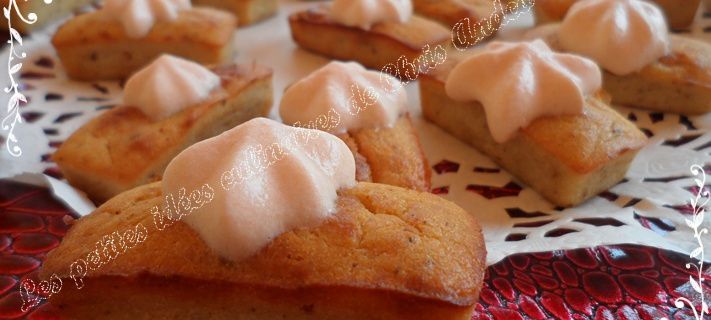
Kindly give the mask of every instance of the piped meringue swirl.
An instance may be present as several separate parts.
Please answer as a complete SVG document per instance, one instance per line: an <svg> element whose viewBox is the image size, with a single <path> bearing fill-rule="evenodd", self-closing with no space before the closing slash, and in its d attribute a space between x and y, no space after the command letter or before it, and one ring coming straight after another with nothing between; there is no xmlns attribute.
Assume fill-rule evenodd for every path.
<svg viewBox="0 0 711 320"><path fill-rule="evenodd" d="M190 0L105 0L102 10L103 10L120 20L128 37L133 38L143 38L149 33L155 23L159 21L172 21L178 18L179 11L192 8Z"/></svg>
<svg viewBox="0 0 711 320"><path fill-rule="evenodd" d="M616 75L624 75L636 72L670 52L670 42L668 28L663 12L654 4L638 0L583 0L575 3L570 9L561 24L559 32L559 41L562 48L567 51L577 53L588 57L594 60L604 69Z"/></svg>
<svg viewBox="0 0 711 320"><path fill-rule="evenodd" d="M221 81L220 77L200 64L170 55L162 55L149 65L135 73L127 80L124 90L124 105L138 108L151 119L155 121L166 118L188 107L206 101L214 89L220 87Z"/></svg>
<svg viewBox="0 0 711 320"><path fill-rule="evenodd" d="M356 27L369 30L376 24L386 22L405 23L413 16L413 5L411 0L334 0L331 5L330 10L330 15L336 21L344 25Z"/></svg>
<svg viewBox="0 0 711 320"><path fill-rule="evenodd" d="M541 39L530 42L492 42L481 51L456 65L446 80L445 88L448 96L457 101L478 101L483 105L489 129L494 140L499 143L503 143L515 136L519 129L526 127L539 117L582 113L586 96L595 92L601 87L602 78L600 70L594 62L578 55L555 53Z"/></svg>
<svg viewBox="0 0 711 320"><path fill-rule="evenodd" d="M203 239L207 246L226 259L237 261L247 258L260 250L281 234L299 228L315 227L336 212L337 190L355 185L355 165L353 155L344 142L335 136L322 131L291 127L265 118L256 118L214 137L195 144L182 152L172 160L164 172L162 184L163 192L167 199L172 195L187 194L186 190L204 190L205 183L212 184L210 202L202 201L199 207L188 206L188 211L176 214Z"/></svg>
<svg viewBox="0 0 711 320"><path fill-rule="evenodd" d="M324 115L334 115L338 116L338 121L329 121L329 128L318 128L333 133L341 133L362 128L369 128L392 127L399 117L406 111L407 99L406 93L403 87L399 85L386 85L399 83L394 77L379 72L366 70L363 66L354 62L343 63L334 61L319 69L292 85L285 91L280 104L280 114L285 123L293 125L301 125L315 120ZM381 83L381 77L385 77L387 81Z"/></svg>

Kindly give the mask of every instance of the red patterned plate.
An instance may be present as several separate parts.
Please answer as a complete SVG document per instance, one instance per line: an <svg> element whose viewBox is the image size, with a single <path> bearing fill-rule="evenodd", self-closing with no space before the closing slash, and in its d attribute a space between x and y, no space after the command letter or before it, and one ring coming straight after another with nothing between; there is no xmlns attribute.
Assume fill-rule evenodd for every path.
<svg viewBox="0 0 711 320"><path fill-rule="evenodd" d="M686 297L700 306L700 297L690 285L689 276L694 274L684 266L692 262L684 255L654 248L634 245L618 245L585 249L514 255L488 268L482 293L473 319L658 319L665 317L672 319L694 319L693 312L688 307L680 309L674 306L675 298ZM22 312L18 283L24 277L34 277L47 252L56 247L68 228L63 219L64 215L74 215L59 202L55 200L47 189L0 179L0 319L53 319L52 310L45 305L33 311ZM704 284L704 292L711 292Z"/></svg>

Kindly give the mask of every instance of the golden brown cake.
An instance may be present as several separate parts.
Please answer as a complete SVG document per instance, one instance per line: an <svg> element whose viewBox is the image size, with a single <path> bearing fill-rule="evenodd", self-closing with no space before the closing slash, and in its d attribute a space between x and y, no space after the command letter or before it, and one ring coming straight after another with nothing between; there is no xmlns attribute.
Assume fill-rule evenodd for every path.
<svg viewBox="0 0 711 320"><path fill-rule="evenodd" d="M401 61L412 65L422 53L425 46L433 48L438 45L447 46L451 39L451 31L436 22L415 15L406 23L385 22L376 25L369 31L357 28L340 25L332 20L323 6L292 14L289 18L292 37L297 44L303 48L334 59L349 61L356 61L367 67L379 70L389 64L397 65L397 69L386 70L402 80L414 80L416 75L403 76L407 73L408 67L401 65Z"/></svg>
<svg viewBox="0 0 711 320"><path fill-rule="evenodd" d="M50 305L66 319L436 319L470 319L483 282L486 252L480 228L474 219L461 208L437 196L385 185L361 182L352 189L339 191L336 214L315 228L298 229L281 234L255 255L238 262L227 261L209 249L195 231L183 222L177 222L163 231L156 230L150 212L151 207L162 204L160 181L122 193L73 225L59 246L49 253L40 272L40 278L48 278L54 273L64 280L61 290L49 298ZM116 231L133 229L139 224L146 227L145 240L117 255L114 259L80 278L84 287L78 290L69 275L71 264L89 253L89 245Z"/></svg>
<svg viewBox="0 0 711 320"><path fill-rule="evenodd" d="M271 70L257 65L242 66L232 65L212 69L222 80L222 89L213 93L210 101L190 107L163 120L153 121L136 107L116 107L103 113L80 128L65 141L53 156L53 160L57 163L68 182L87 193L94 202L101 203L124 191L151 181L160 180L163 171L172 158L184 149L194 143L216 135L245 121L257 117L267 115L272 104Z"/></svg>
<svg viewBox="0 0 711 320"><path fill-rule="evenodd" d="M24 34L37 30L51 23L67 16L77 10L94 2L91 0L69 0L53 1L50 5L41 0L21 0L14 3L26 19L29 13L35 13L37 16L37 22L30 24L26 23L13 11L11 17L12 28ZM3 19L3 23L0 23L0 30L7 30L8 26L7 21ZM4 8L8 7L9 0L1 0L0 5Z"/></svg>
<svg viewBox="0 0 711 320"><path fill-rule="evenodd" d="M554 22L558 22L562 20L569 9L575 2L577 0L536 0L534 8L535 19L536 24L544 24Z"/></svg>
<svg viewBox="0 0 711 320"><path fill-rule="evenodd" d="M451 28L458 22L465 18L469 18L474 22L487 17L493 13L494 9L493 1L489 0L468 0L464 1L458 0L412 0L415 12L421 15L437 21Z"/></svg>
<svg viewBox="0 0 711 320"><path fill-rule="evenodd" d="M414 128L408 115L403 115L392 128L380 128L376 129L366 128L344 134L336 135L345 142L354 154L356 161L356 177L358 181L369 181L397 186L410 189L426 192L430 190L431 171L423 152Z"/></svg>
<svg viewBox="0 0 711 320"><path fill-rule="evenodd" d="M493 31L489 37L493 37L499 28L501 23L500 19L495 18L495 11L506 13L514 13L527 10L532 7L535 1L529 0L412 0L415 12L421 15L437 21L451 28L455 26L458 22L463 22L464 19L469 18L470 23L474 24L483 20L491 21Z"/></svg>
<svg viewBox="0 0 711 320"><path fill-rule="evenodd" d="M611 96L613 104L624 105L657 111L679 113L692 115L703 114L711 112L711 45L704 42L680 36L670 35L671 43L671 53L644 67L641 71L625 75L616 75L603 69L603 87ZM555 50L562 51L557 34L557 26L551 25L536 33Z"/></svg>
<svg viewBox="0 0 711 320"><path fill-rule="evenodd" d="M462 56L452 55L447 63L430 75L423 75L420 80L420 91L423 115L430 121L484 153L514 176L531 187L548 200L558 206L573 206L609 188L622 179L635 155L645 144L647 139L639 129L607 105L604 98L600 96L588 98L582 115L559 116L539 118L523 129L512 139L500 144L494 141L489 130L484 109L479 102L461 102L453 100L445 93L444 82L450 70Z"/></svg>
<svg viewBox="0 0 711 320"><path fill-rule="evenodd" d="M124 79L162 54L168 53L204 64L220 64L232 55L232 38L236 25L236 19L232 14L219 10L207 8L193 8L179 12L178 20L166 22L157 22L145 37L138 39L128 38L120 21L116 19L104 10L100 10L80 15L68 21L59 28L51 41L69 77L78 80L101 80Z"/></svg>
<svg viewBox="0 0 711 320"><path fill-rule="evenodd" d="M604 88L611 94L613 103L660 111L696 115L711 112L711 45L700 41L672 35L672 53L643 68L640 72L624 76L615 75L609 72L604 72Z"/></svg>
<svg viewBox="0 0 711 320"><path fill-rule="evenodd" d="M667 19L670 29L675 30L681 30L688 29L693 23L695 16L700 4L700 0L651 0L659 5L663 10ZM569 9L576 0L537 0L535 6L536 23L539 24L561 21Z"/></svg>
<svg viewBox="0 0 711 320"><path fill-rule="evenodd" d="M662 8L665 13L670 29L675 30L684 30L690 28L694 21L698 9L699 9L701 0L651 0L656 3Z"/></svg>
<svg viewBox="0 0 711 320"><path fill-rule="evenodd" d="M376 71L368 70L356 62L346 62L332 61L291 85L285 91L279 106L280 115L285 124L319 130L334 134L344 141L354 156L356 168L355 173L357 180L388 184L420 191L429 191L431 173L416 132L412 125L408 112L407 94L401 83L389 75Z"/></svg>
<svg viewBox="0 0 711 320"><path fill-rule="evenodd" d="M237 17L239 26L242 26L252 24L261 21L274 15L277 11L277 0L194 0L192 3L199 6L209 6L225 10L232 13Z"/></svg>

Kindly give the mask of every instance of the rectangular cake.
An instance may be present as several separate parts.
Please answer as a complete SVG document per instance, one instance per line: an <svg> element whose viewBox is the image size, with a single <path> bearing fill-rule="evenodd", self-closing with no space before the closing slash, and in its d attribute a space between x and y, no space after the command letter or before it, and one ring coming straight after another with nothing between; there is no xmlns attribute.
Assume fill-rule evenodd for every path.
<svg viewBox="0 0 711 320"><path fill-rule="evenodd" d="M232 14L219 10L207 8L194 8L180 12L176 21L164 21L156 23L145 37L137 39L128 37L120 20L116 19L104 10L100 10L80 15L68 21L59 28L52 39L52 43L58 54L69 77L78 80L117 80L124 79L162 54L171 54L203 64L219 64L232 56L232 38L236 25L236 19Z"/></svg>
<svg viewBox="0 0 711 320"><path fill-rule="evenodd" d="M530 186L545 198L556 205L566 207L575 205L611 187L623 179L631 162L647 140L643 133L630 122L608 106L602 96L592 96L587 99L583 115L546 117L535 120L515 137L501 144L495 142L490 134L484 110L479 102L462 102L451 99L445 92L444 84L449 70L456 62L457 58L453 57L433 74L423 75L420 80L420 92L423 115L429 120L461 140L467 142L508 171L519 180Z"/></svg>
<svg viewBox="0 0 711 320"><path fill-rule="evenodd" d="M168 118L156 122L150 119L138 109L133 107L118 106L103 113L80 128L61 145L52 158L59 166L66 179L74 186L86 192L93 201L102 203L119 193L145 183L160 180L164 169L173 157L187 147L199 141L215 136L243 122L256 117L267 116L272 104L272 71L268 68L256 65L246 66L232 65L213 69L222 79L222 90L213 101L190 107Z"/></svg>

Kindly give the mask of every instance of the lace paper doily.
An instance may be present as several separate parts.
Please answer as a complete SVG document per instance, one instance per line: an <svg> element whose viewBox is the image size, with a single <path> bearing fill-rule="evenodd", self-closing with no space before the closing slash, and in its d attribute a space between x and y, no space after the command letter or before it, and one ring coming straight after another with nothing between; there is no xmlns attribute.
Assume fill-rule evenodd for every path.
<svg viewBox="0 0 711 320"><path fill-rule="evenodd" d="M643 244L688 253L697 246L692 231L684 221L692 212L688 201L697 191L689 169L693 163L705 165L707 173L711 176L711 114L698 117L689 117L624 108L617 109L641 128L651 138L651 143L636 158L624 181L610 190L575 208L558 210L529 188L515 182L509 174L499 168L489 159L420 117L417 84L412 82L407 88L414 119L428 159L433 167L433 192L457 203L478 218L484 228L490 265L513 253L547 251L623 243ZM56 166L50 162L50 155L74 130L103 110L111 108L120 101L120 85L115 82L80 83L67 80L50 44L52 28L45 32L26 38L21 50L28 53L19 76L22 91L30 100L20 108L25 121L14 131L24 152L20 158L13 158L4 149L0 156L0 178L24 171L60 176ZM291 12L314 4L285 2L278 16L258 25L239 30L236 36L237 62L249 63L256 61L275 69L275 101L279 101L283 88L329 61L296 48L290 37L286 17ZM711 41L711 14L699 18L690 36ZM522 16L519 25L530 24L531 16ZM1 58L7 61L6 49Z"/></svg>

